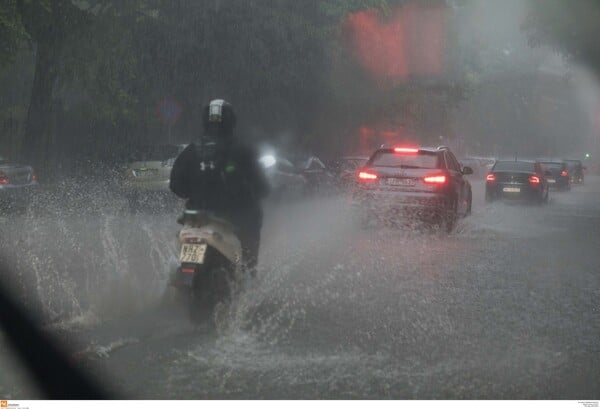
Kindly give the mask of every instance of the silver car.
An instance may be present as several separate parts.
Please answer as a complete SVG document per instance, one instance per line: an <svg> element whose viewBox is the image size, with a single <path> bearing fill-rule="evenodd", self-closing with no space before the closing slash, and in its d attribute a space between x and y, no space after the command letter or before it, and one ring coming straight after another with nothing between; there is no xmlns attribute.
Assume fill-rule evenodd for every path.
<svg viewBox="0 0 600 409"><path fill-rule="evenodd" d="M265 175L271 187L271 199L276 201L288 199L297 199L301 197L306 193L308 186L307 180L296 168L291 161L281 157L270 154L260 157L260 162L264 169Z"/></svg>
<svg viewBox="0 0 600 409"><path fill-rule="evenodd" d="M185 149L186 144L159 144L155 145L148 145L142 146L132 153L130 161L125 171L125 176L123 180L123 190L128 199L131 208L136 209L143 203L150 205L156 204L156 200L162 200L172 196L169 187L170 174L175 160L180 153Z"/></svg>

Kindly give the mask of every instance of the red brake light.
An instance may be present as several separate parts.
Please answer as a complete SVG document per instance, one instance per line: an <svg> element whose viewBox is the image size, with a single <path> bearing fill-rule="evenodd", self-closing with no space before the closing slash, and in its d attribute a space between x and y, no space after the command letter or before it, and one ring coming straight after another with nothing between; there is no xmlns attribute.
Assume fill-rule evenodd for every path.
<svg viewBox="0 0 600 409"><path fill-rule="evenodd" d="M33 181L37 181L37 175L33 174L32 177L32 179Z"/></svg>
<svg viewBox="0 0 600 409"><path fill-rule="evenodd" d="M568 174L569 173L565 170L564 169L561 173L561 176L566 177Z"/></svg>
<svg viewBox="0 0 600 409"><path fill-rule="evenodd" d="M365 181L372 180L376 180L378 179L378 175L374 173L366 171L360 171L358 174L358 178L361 180Z"/></svg>
<svg viewBox="0 0 600 409"><path fill-rule="evenodd" d="M446 175L433 175L431 176L427 176L424 178L424 182L430 184L442 184L446 183L447 180Z"/></svg>
<svg viewBox="0 0 600 409"><path fill-rule="evenodd" d="M530 176L529 178L529 182L532 184L539 184L540 182L540 178L537 176Z"/></svg>
<svg viewBox="0 0 600 409"><path fill-rule="evenodd" d="M491 173L486 176L486 181L491 182L495 182L496 178L494 174Z"/></svg>
<svg viewBox="0 0 600 409"><path fill-rule="evenodd" d="M419 151L419 149L418 148L408 147L395 147L394 150L395 153L418 153Z"/></svg>
<svg viewBox="0 0 600 409"><path fill-rule="evenodd" d="M1 178L0 176L0 184L7 184L9 183L9 179L6 177L2 176Z"/></svg>

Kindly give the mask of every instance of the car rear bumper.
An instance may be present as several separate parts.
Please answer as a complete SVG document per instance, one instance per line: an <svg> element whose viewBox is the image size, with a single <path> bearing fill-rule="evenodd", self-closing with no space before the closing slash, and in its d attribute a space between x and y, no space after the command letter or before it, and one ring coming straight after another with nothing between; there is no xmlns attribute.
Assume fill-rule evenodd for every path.
<svg viewBox="0 0 600 409"><path fill-rule="evenodd" d="M32 193L36 190L38 186L38 182L32 182L25 185L0 185L0 204L4 205L13 203L26 202L30 202Z"/></svg>
<svg viewBox="0 0 600 409"><path fill-rule="evenodd" d="M398 192L394 191L390 192L380 191L361 190L355 192L353 196L353 204L356 208L368 211L377 212L393 212L407 214L414 214L424 216L436 216L447 206L447 198L446 194L426 192Z"/></svg>
<svg viewBox="0 0 600 409"><path fill-rule="evenodd" d="M548 181L548 184L549 188L554 189L565 189L569 187L570 185L570 181L569 177L560 177L553 179L555 180L554 182Z"/></svg>
<svg viewBox="0 0 600 409"><path fill-rule="evenodd" d="M543 195L541 187L537 188L532 187L526 184L508 184L498 183L491 186L486 184L486 198L494 200L500 199L513 200L538 201L542 199ZM519 192L515 190L519 188Z"/></svg>
<svg viewBox="0 0 600 409"><path fill-rule="evenodd" d="M583 183L584 178L583 174L573 174L570 176L570 180L571 184L578 184Z"/></svg>

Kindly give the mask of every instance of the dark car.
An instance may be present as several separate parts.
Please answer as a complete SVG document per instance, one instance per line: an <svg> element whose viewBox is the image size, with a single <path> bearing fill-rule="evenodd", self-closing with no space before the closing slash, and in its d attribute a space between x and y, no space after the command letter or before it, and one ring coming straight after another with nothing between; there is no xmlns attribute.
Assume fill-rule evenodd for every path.
<svg viewBox="0 0 600 409"><path fill-rule="evenodd" d="M584 184L584 172L585 168L580 160L565 159L564 161L567 165L567 170L569 174L571 184Z"/></svg>
<svg viewBox="0 0 600 409"><path fill-rule="evenodd" d="M22 209L26 207L31 197L32 190L37 184L37 178L31 166L23 165L13 162L0 155L0 210L2 212L13 209Z"/></svg>
<svg viewBox="0 0 600 409"><path fill-rule="evenodd" d="M534 202L540 204L548 201L548 183L545 177L540 163L536 161L514 160L500 160L495 163L486 179L485 201L490 202L500 199L515 199Z"/></svg>
<svg viewBox="0 0 600 409"><path fill-rule="evenodd" d="M453 153L446 147L431 148L423 147L384 147L375 151L368 161L357 173L358 184L353 196L355 205L359 207L364 220L390 214L404 218L413 216L421 220L429 221L444 226L449 233L453 229L458 216L466 216L471 212L472 194L471 185L464 175L473 174L470 167L461 168Z"/></svg>
<svg viewBox="0 0 600 409"><path fill-rule="evenodd" d="M571 186L569 173L567 165L563 160L540 160L542 170L548 182L548 186L553 189L562 190L570 190Z"/></svg>

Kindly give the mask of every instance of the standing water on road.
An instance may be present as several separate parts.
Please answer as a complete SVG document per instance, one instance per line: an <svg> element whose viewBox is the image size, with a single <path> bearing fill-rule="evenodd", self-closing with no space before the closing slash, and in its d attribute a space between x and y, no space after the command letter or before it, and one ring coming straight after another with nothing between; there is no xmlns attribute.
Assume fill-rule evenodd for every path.
<svg viewBox="0 0 600 409"><path fill-rule="evenodd" d="M73 341L75 355L94 364L101 373L108 373L128 396L139 398L309 398L529 398L575 396L593 391L597 381L597 341L600 329L597 318L598 261L594 251L600 241L595 225L599 216L600 180L595 180L570 195L556 193L547 207L517 206L508 202L484 206L481 185L474 184L475 203L481 202L471 217L462 220L452 234L420 228L361 228L342 196L267 208L259 274L231 303L216 312L216 326L194 328L181 310L158 307L169 270L176 266L174 213L97 215L91 218L67 218L61 221L49 215L26 214L23 219L2 221L27 250L16 265L44 258L46 270L30 270L46 315L54 320L50 326ZM20 230L18 220L28 220L36 227L31 231ZM575 239L587 225L586 242Z"/></svg>

